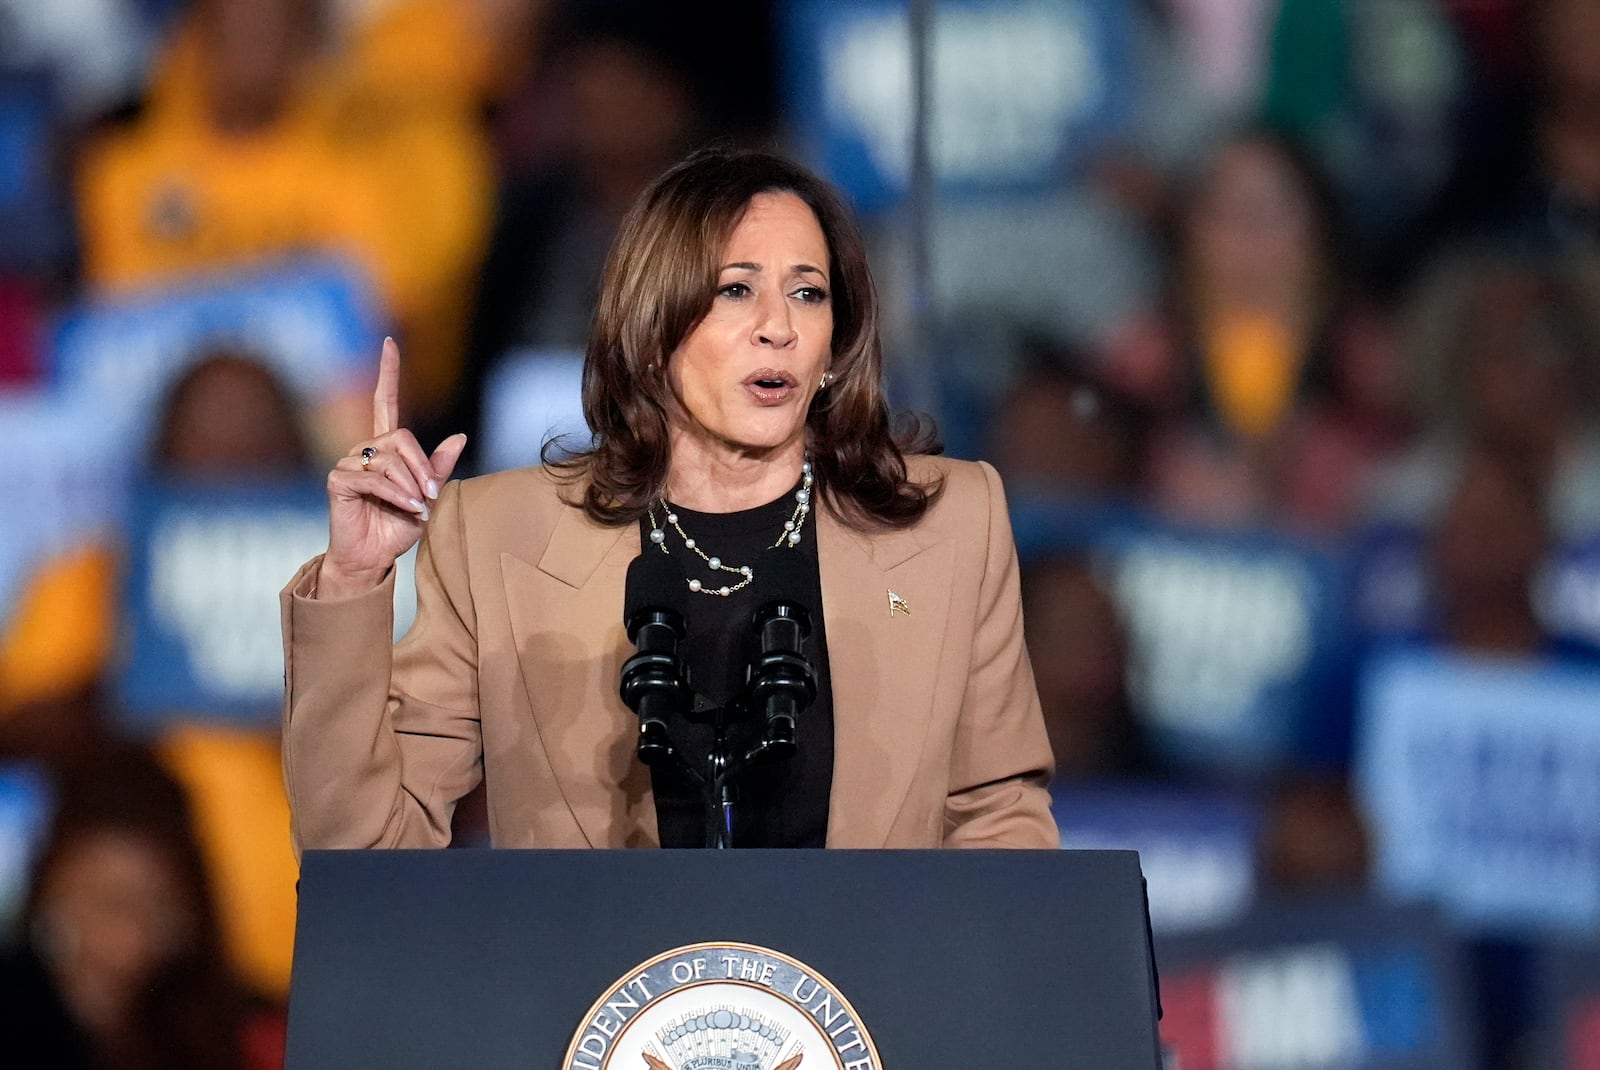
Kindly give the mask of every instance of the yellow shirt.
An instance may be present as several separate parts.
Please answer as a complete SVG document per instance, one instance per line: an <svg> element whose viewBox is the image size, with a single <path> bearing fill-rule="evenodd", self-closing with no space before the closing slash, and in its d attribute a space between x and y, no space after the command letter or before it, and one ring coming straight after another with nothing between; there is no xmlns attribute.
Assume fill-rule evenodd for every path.
<svg viewBox="0 0 1600 1070"><path fill-rule="evenodd" d="M65 549L37 565L0 625L0 718L26 703L67 698L84 691L100 679L109 662L116 629L119 569L117 556L110 547L96 540Z"/></svg>
<svg viewBox="0 0 1600 1070"><path fill-rule="evenodd" d="M88 146L79 163L77 193L88 280L103 291L125 289L315 251L346 255L372 278L407 347L408 396L421 407L442 400L458 369L473 284L491 221L492 179L486 140L464 95L424 101L409 91L385 91L383 74L394 62L382 48L363 59L361 35L352 40L354 52L333 54L306 74L282 116L270 127L245 137L221 134L208 122L203 95L203 60L198 36L191 28L178 32L159 65L146 111L130 126L107 134Z"/></svg>
<svg viewBox="0 0 1600 1070"><path fill-rule="evenodd" d="M164 764L183 786L190 801L197 836L207 867L229 958L242 977L264 994L279 999L287 996L293 949L298 868L290 841L290 815L281 772L279 744L275 734L244 728L194 723L176 723L163 733L157 749Z"/></svg>
<svg viewBox="0 0 1600 1070"><path fill-rule="evenodd" d="M502 76L499 66L504 44L493 39L494 28L488 25L472 0L389 0L349 30L346 71L386 95L408 98L418 106L477 107L494 92Z"/></svg>

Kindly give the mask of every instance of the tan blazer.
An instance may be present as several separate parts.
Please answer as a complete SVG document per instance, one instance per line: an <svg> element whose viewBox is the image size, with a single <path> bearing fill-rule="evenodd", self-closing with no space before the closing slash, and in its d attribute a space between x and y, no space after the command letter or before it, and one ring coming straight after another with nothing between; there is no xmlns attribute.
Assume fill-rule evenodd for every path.
<svg viewBox="0 0 1600 1070"><path fill-rule="evenodd" d="M637 526L602 527L559 500L552 476L535 467L448 484L437 502L417 559L418 616L405 638L391 646L393 579L369 594L342 600L312 599L321 559L305 565L281 594L286 670L284 764L297 848L437 846L448 843L455 802L484 778L492 844L515 847L624 847L659 843L649 773L636 759L637 720L617 696L621 664L633 652L621 623L626 569L641 549ZM1051 757L1023 637L1016 556L998 476L988 465L912 457L913 478L946 477L946 493L916 527L865 535L846 527L824 507L815 511L835 723L835 759L827 839L830 847L1058 846L1046 790ZM911 613L890 610L890 591L904 600Z"/></svg>

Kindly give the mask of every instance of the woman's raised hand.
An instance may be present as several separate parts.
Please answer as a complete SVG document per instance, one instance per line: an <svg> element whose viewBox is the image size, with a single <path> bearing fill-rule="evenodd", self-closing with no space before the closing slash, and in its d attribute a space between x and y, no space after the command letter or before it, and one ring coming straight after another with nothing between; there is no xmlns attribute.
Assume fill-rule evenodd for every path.
<svg viewBox="0 0 1600 1070"><path fill-rule="evenodd" d="M330 539L317 582L317 597L340 597L365 592L380 584L397 559L419 541L440 486L449 478L466 444L465 434L455 434L444 440L430 456L424 453L411 431L399 427L399 351L393 339L385 339L374 398L373 435L338 461L327 478L330 512Z"/></svg>

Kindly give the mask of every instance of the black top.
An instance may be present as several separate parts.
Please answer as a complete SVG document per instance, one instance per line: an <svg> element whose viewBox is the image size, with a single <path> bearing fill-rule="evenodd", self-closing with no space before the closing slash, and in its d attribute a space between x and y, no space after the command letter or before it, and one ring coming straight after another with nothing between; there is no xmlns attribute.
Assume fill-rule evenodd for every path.
<svg viewBox="0 0 1600 1070"><path fill-rule="evenodd" d="M787 760L750 769L736 784L733 841L735 847L824 847L833 769L834 742L831 693L813 515L806 518L798 546L780 551L799 555L805 578L803 601L811 611L812 629L802 649L817 675L818 697L799 717L798 751ZM797 502L792 491L779 500L748 510L723 514L700 513L672 505L682 530L708 555L719 556L725 565L755 567L754 582L727 597L695 593L688 595L687 635L681 647L699 707L722 707L734 702L743 690L750 649L752 614L767 600L758 561L776 541ZM652 769L652 784L662 847L704 847L706 840L706 816L700 786L683 771L659 766ZM658 505L654 517L665 533L665 545L688 576L713 589L737 584L740 577L726 572L712 572L665 519ZM670 726L673 743L692 768L705 770L714 735L712 723L677 722ZM761 736L760 714L751 720L732 722L729 731L733 754L742 754ZM657 552L649 539L650 523L641 520L641 540L646 553Z"/></svg>

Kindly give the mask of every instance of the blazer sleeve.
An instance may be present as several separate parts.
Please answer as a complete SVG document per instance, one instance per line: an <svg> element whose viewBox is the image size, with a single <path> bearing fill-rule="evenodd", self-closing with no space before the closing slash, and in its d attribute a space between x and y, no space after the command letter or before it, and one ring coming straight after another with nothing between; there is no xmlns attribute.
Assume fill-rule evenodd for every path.
<svg viewBox="0 0 1600 1070"><path fill-rule="evenodd" d="M285 654L285 705L283 717L283 763L295 849L447 846L455 804L482 779L482 746L478 711L475 621L469 588L459 482L444 487L419 549L416 564L417 614L409 633L393 645L394 572L375 590L352 598L325 600L313 598L321 557L303 567L280 595Z"/></svg>
<svg viewBox="0 0 1600 1070"><path fill-rule="evenodd" d="M953 847L1059 847L1059 834L1052 815L1047 787L1053 771L1053 762L1034 678L1024 641L1018 560L1000 478L990 465L980 462L987 498L984 561L968 676L953 749L945 811L944 844Z"/></svg>

